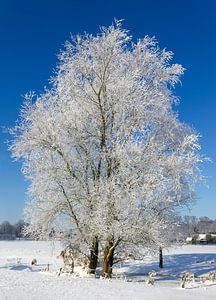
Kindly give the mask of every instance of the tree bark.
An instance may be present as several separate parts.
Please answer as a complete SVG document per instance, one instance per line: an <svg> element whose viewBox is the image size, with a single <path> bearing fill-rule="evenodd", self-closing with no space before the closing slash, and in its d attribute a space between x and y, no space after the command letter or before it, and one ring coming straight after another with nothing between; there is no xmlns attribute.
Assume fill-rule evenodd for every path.
<svg viewBox="0 0 216 300"><path fill-rule="evenodd" d="M99 237L95 236L92 244L92 247L90 251L90 257L88 269L88 274L95 274L97 266L98 260L98 238Z"/></svg>
<svg viewBox="0 0 216 300"><path fill-rule="evenodd" d="M103 266L102 273L102 277L106 278L110 278L112 274L112 269L114 257L114 254L115 248L113 240L108 240L110 241L107 241L104 252Z"/></svg>

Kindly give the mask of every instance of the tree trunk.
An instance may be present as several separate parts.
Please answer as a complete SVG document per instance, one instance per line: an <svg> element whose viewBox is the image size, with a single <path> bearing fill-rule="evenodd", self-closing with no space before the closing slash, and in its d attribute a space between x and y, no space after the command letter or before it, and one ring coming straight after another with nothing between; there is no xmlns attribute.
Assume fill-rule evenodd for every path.
<svg viewBox="0 0 216 300"><path fill-rule="evenodd" d="M104 252L103 266L102 273L102 277L106 278L110 278L112 273L112 269L114 257L114 252L115 248L114 245L113 240L108 240L110 241L107 241Z"/></svg>
<svg viewBox="0 0 216 300"><path fill-rule="evenodd" d="M88 274L95 274L97 266L98 260L98 237L96 236L93 241L91 250L90 251L90 257L88 269Z"/></svg>
<svg viewBox="0 0 216 300"><path fill-rule="evenodd" d="M159 250L159 267L162 268L163 268L163 258L162 247L160 247Z"/></svg>

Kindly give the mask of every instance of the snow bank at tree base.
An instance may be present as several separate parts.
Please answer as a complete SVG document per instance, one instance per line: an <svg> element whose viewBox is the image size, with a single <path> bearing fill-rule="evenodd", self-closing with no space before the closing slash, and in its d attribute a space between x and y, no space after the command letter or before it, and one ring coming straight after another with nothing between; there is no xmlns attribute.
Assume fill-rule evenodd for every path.
<svg viewBox="0 0 216 300"><path fill-rule="evenodd" d="M157 268L157 264L155 259L149 258L142 262L126 262L121 265L121 271L118 267L113 271L119 274L123 273L129 283L121 279L103 280L91 278L84 278L64 276L57 276L56 271L61 264L57 258L61 247L59 243L53 245L49 242L35 242L16 241L12 242L0 242L0 300L6 299L13 300L57 300L78 299L89 300L106 299L137 300L141 299L152 300L197 300L216 299L216 286L208 282L202 287L196 283L191 288L183 289L179 288L179 276L185 271L193 271L198 275L206 273L210 270L216 270L216 246L184 246L180 248L170 249L172 250L164 256L165 267L156 278L155 286L148 286L143 283L144 279L148 271ZM45 273L41 272L48 262L51 268L51 273ZM38 266L31 266L30 263L33 258L37 258Z"/></svg>

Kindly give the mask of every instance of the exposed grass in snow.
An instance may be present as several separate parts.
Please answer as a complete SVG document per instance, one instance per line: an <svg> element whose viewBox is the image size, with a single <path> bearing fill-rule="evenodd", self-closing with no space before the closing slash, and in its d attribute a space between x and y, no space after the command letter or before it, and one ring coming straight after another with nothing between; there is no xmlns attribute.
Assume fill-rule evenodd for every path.
<svg viewBox="0 0 216 300"><path fill-rule="evenodd" d="M157 260L154 258L146 257L144 261L140 262L125 262L114 267L114 274L118 274L121 278L109 280L103 280L92 278L83 278L72 276L57 276L56 272L62 264L57 258L61 248L61 246L57 241L54 245L50 242L22 241L12 241L8 242L0 241L0 299L19 300L68 299L83 300L94 299L106 299L137 300L142 299L153 300L167 300L175 299L179 300L216 299L216 285L207 281L203 287L197 283L193 284L186 289L179 288L180 277L187 271L194 272L196 276L206 274L210 271L216 271L216 246L186 246L170 249L164 256L164 269L159 270ZM154 286L148 286L144 284L144 280L150 270L155 270L158 272ZM51 272L47 273L41 272L49 262ZM31 266L31 259L37 258L38 266Z"/></svg>

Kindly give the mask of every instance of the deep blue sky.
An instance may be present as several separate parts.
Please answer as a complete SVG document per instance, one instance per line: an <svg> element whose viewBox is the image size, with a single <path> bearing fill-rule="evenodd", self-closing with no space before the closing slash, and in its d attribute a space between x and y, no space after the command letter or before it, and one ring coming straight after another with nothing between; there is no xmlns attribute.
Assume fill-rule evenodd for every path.
<svg viewBox="0 0 216 300"><path fill-rule="evenodd" d="M66 40L70 38L70 33L97 32L100 25L109 26L114 18L124 19L124 27L130 30L135 39L140 38L147 34L156 36L160 46L174 52L174 62L181 63L187 70L182 79L182 86L178 87L176 92L181 98L181 103L178 108L181 120L193 126L201 135L202 153L210 157L214 161L203 168L204 175L208 176L207 182L209 186L197 188L198 200L191 213L198 216L206 215L216 220L216 141L215 137L216 125L216 1L212 0L119 0L98 1L60 0L0 0L0 126L10 127L14 125L19 113L19 109L22 103L21 95L31 90L38 92L42 91L44 86L48 84L48 79L52 74L57 62L56 56ZM21 218L25 200L27 184L24 180L20 170L21 164L12 162L5 142L9 136L1 131L0 136L0 222L6 219L13 222Z"/></svg>

